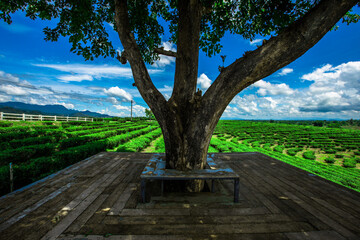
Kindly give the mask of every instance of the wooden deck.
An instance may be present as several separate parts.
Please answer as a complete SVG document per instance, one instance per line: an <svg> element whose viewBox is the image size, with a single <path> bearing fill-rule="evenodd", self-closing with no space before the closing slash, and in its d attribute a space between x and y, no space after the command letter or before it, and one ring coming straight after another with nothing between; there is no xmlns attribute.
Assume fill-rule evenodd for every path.
<svg viewBox="0 0 360 240"><path fill-rule="evenodd" d="M215 193L206 192L193 194L175 193L166 193L162 196L154 196L158 185L154 181L151 202L144 204L140 202L140 174L152 154L134 153L100 153L92 157L76 164L26 188L0 198L0 240L21 239L193 239L321 239L327 240L338 239L360 239L360 194L259 153L244 153L214 154L214 159L220 158L240 175L240 203L233 203L233 189L232 182L220 181L215 184Z"/></svg>

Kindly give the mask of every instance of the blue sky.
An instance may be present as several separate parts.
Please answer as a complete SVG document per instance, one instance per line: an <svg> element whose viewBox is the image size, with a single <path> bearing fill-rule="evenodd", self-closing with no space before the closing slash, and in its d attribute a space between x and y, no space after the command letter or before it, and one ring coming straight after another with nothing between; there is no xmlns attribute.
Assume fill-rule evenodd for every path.
<svg viewBox="0 0 360 240"><path fill-rule="evenodd" d="M34 21L24 17L23 13L16 13L13 17L13 23L9 25L0 21L0 102L15 101L36 104L61 104L68 108L79 110L87 110L117 116L130 116L130 100L134 100L134 116L143 116L146 105L136 88L132 86L133 81L129 64L122 65L114 58L99 58L93 61L86 61L81 57L70 52L70 45L65 37L56 42L45 42L42 30L46 25L54 25L54 22ZM222 118L253 119L360 119L360 23L348 25L339 23L339 30L330 32L315 46L297 60L272 75L259 81L238 94L224 112ZM174 58L162 56L160 61L148 66L149 71L154 83L167 99L171 96L175 66ZM260 44L263 38L259 37L252 42L244 39L240 36L227 34L222 40L223 48L221 54L226 56L225 66L230 64L236 59L241 57L244 51L256 49L256 44ZM217 66L222 65L220 55L210 58L200 51L198 81L198 87L205 91L219 74ZM111 40L118 50L122 49L117 34L108 26ZM164 35L162 44L167 49L177 50Z"/></svg>

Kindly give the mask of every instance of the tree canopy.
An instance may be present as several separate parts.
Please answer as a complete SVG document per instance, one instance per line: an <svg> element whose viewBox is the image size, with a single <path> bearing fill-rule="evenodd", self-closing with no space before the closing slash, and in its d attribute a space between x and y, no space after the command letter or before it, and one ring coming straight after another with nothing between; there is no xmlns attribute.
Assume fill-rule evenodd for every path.
<svg viewBox="0 0 360 240"><path fill-rule="evenodd" d="M115 2L110 0L31 0L9 0L0 2L0 18L10 24L12 20L10 15L19 10L26 12L26 16L32 19L39 18L43 20L55 19L57 22L56 27L44 29L45 41L56 41L61 37L69 36L69 41L72 45L71 51L82 56L88 61L100 56L112 57L116 55L115 47L109 39L109 35L104 24L110 24L116 31L115 12ZM277 34L318 4L319 0L235 0L231 1L215 0L201 0L203 13L201 19L199 48L209 56L220 53L222 47L220 41L227 31L233 34L238 34L251 41L256 35L267 36ZM139 0L135 1L128 1L129 24L145 62L151 63L159 58L159 54L153 50L160 46L164 30L164 25L168 26L170 34L170 41L176 45L178 38L178 26L179 12L177 8L177 0ZM349 11L342 19L347 23L356 22L360 19L359 15Z"/></svg>
<svg viewBox="0 0 360 240"><path fill-rule="evenodd" d="M0 17L10 24L12 13L18 10L25 11L27 16L33 19L40 18L46 20L54 19L58 22L54 28L44 28L45 40L56 41L60 36L67 37L72 45L71 51L83 56L88 61L100 56L116 56L115 48L109 40L108 25L111 25L118 34L124 51L116 57L122 63L129 62L133 74L134 84L154 114L162 130L165 144L167 167L179 169L200 169L204 168L211 137L217 123L227 106L237 94L250 85L266 77L297 59L316 44L325 34L333 28L341 18L348 23L359 21L359 15L351 13L351 9L360 3L356 0L167 0L24 0L0 2ZM203 50L209 57L221 52L221 39L226 33L237 34L250 40L258 36L274 36L264 40L258 48L241 56L228 66L220 67L220 73L204 94L196 90L198 74L199 50ZM170 99L166 99L155 86L150 76L145 63L151 63L159 58L159 54L171 56L176 58L173 90ZM160 43L170 40L176 47L176 52L161 49ZM190 188L196 191L201 189L200 184ZM165 29L168 39L162 39Z"/></svg>

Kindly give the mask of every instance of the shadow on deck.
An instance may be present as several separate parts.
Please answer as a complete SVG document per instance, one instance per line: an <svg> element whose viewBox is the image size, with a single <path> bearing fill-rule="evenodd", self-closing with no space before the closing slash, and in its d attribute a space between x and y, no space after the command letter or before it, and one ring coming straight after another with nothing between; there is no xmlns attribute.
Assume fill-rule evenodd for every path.
<svg viewBox="0 0 360 240"><path fill-rule="evenodd" d="M231 182L223 181L216 182L216 193L199 193L195 194L171 193L152 197L150 203L139 203L140 174L152 154L138 153L99 153L27 188L0 198L0 239L136 239L289 239L360 239L360 194L259 153L242 153L214 154L214 159L220 158L240 175L240 203L233 203L233 186Z"/></svg>

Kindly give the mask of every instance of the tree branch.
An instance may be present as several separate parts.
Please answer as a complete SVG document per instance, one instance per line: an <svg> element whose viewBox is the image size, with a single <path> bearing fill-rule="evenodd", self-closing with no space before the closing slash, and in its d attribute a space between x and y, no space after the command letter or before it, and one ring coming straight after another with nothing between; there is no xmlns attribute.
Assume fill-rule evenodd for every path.
<svg viewBox="0 0 360 240"><path fill-rule="evenodd" d="M209 114L215 115L220 117L226 107L230 102L240 91L259 80L268 76L297 59L312 47L358 2L357 0L323 0L301 18L282 31L277 37L272 38L257 49L244 55L222 71L214 82L203 96L202 107L208 105L213 106L212 110ZM217 101L217 99L222 99L222 101Z"/></svg>
<svg viewBox="0 0 360 240"><path fill-rule="evenodd" d="M156 48L155 47L154 52L159 54L168 56L173 57L177 57L177 53L170 50L164 50L163 46L162 48Z"/></svg>
<svg viewBox="0 0 360 240"><path fill-rule="evenodd" d="M127 0L115 0L115 18L118 34L121 42L124 48L122 55L126 52L126 58L129 62L131 67L135 83L140 93L143 98L153 111L153 113L157 116L157 119L161 119L161 117L164 113L166 109L166 101L162 94L158 90L154 85L150 77L145 64L143 60L139 49L134 36L130 29L130 25L128 17ZM121 60L121 56L119 56L119 60Z"/></svg>
<svg viewBox="0 0 360 240"><path fill-rule="evenodd" d="M201 12L202 8L200 0L183 0L178 2L178 10L179 12L178 29L177 52L174 85L173 92L170 101L176 105L180 106L179 102L184 109L189 107L185 105L194 97L196 89L198 69L199 42L200 36Z"/></svg>

